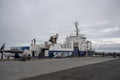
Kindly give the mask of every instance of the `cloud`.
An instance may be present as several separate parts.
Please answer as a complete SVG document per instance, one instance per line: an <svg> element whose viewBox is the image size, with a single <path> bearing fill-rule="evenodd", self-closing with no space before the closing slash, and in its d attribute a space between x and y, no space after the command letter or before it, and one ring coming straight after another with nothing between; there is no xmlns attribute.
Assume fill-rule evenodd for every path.
<svg viewBox="0 0 120 80"><path fill-rule="evenodd" d="M107 39L114 38L120 38L119 34L120 34L120 9L119 11L120 5L119 6L120 2L119 0L104 0L106 1L96 0L98 1L93 0L89 1L90 0L63 0L65 1L57 0L42 0L44 1L38 0L0 0L0 33L1 31L0 35L1 39L0 38L0 43L6 43L10 46L11 45L15 45L24 43L28 43L27 44L31 42L31 39L36 38L38 43L42 43L47 40L48 40L50 36L55 34L58 33L59 33L59 42L63 42L65 37L71 34L75 34L75 30L74 23L76 20L80 23L79 27L81 31L81 33L85 33L88 39L90 39L94 41L96 39L102 39L109 38Z"/></svg>
<svg viewBox="0 0 120 80"><path fill-rule="evenodd" d="M107 33L118 31L120 31L120 28L118 27L114 27L116 28L109 28L102 31L102 32Z"/></svg>

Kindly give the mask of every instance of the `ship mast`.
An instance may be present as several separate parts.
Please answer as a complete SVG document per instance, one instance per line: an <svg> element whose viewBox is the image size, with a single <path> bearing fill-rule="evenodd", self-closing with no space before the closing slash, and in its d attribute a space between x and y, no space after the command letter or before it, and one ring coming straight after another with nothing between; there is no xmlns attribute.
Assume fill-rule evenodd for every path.
<svg viewBox="0 0 120 80"><path fill-rule="evenodd" d="M76 32L75 30L76 34L77 37L79 35L79 31L80 31L78 28L79 23L78 22L77 20L75 23Z"/></svg>

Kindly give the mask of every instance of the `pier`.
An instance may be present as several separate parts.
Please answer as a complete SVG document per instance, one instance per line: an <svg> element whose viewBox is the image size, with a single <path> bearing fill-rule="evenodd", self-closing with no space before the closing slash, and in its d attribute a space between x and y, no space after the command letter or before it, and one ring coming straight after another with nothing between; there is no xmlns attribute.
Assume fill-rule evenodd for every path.
<svg viewBox="0 0 120 80"><path fill-rule="evenodd" d="M23 62L19 61L1 61L0 64L0 80L18 80L20 79L32 77L40 75L54 72L64 70L73 68L83 66L92 64L99 63L107 61L110 61L118 58L114 58L100 57L77 57L75 58L71 58L55 59L50 59L36 60L32 60Z"/></svg>

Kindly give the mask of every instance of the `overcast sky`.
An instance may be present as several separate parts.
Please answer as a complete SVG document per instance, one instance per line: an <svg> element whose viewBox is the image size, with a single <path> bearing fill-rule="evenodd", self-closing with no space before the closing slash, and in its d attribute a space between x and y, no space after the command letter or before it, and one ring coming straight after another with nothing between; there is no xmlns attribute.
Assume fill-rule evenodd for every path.
<svg viewBox="0 0 120 80"><path fill-rule="evenodd" d="M58 42L61 43L65 40L65 37L75 33L74 21L75 23L76 19L79 23L79 29L82 31L80 32L85 34L88 40L90 40L95 44L104 43L102 42L106 41L106 43L116 44L120 44L120 0L0 0L0 45L4 44L5 42L7 47L19 45L28 45L30 44L32 39L34 38L36 39L38 43L44 43L44 41L48 41L49 37L57 33L59 34L59 38Z"/></svg>

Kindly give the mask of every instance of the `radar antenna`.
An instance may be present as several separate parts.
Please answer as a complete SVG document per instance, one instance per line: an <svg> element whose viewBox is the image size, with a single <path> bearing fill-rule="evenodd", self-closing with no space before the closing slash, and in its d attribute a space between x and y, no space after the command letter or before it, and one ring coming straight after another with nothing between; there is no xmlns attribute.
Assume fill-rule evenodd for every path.
<svg viewBox="0 0 120 80"><path fill-rule="evenodd" d="M79 23L78 22L77 20L75 23L76 32L76 36L80 35L79 34L79 30L80 31L78 28Z"/></svg>

